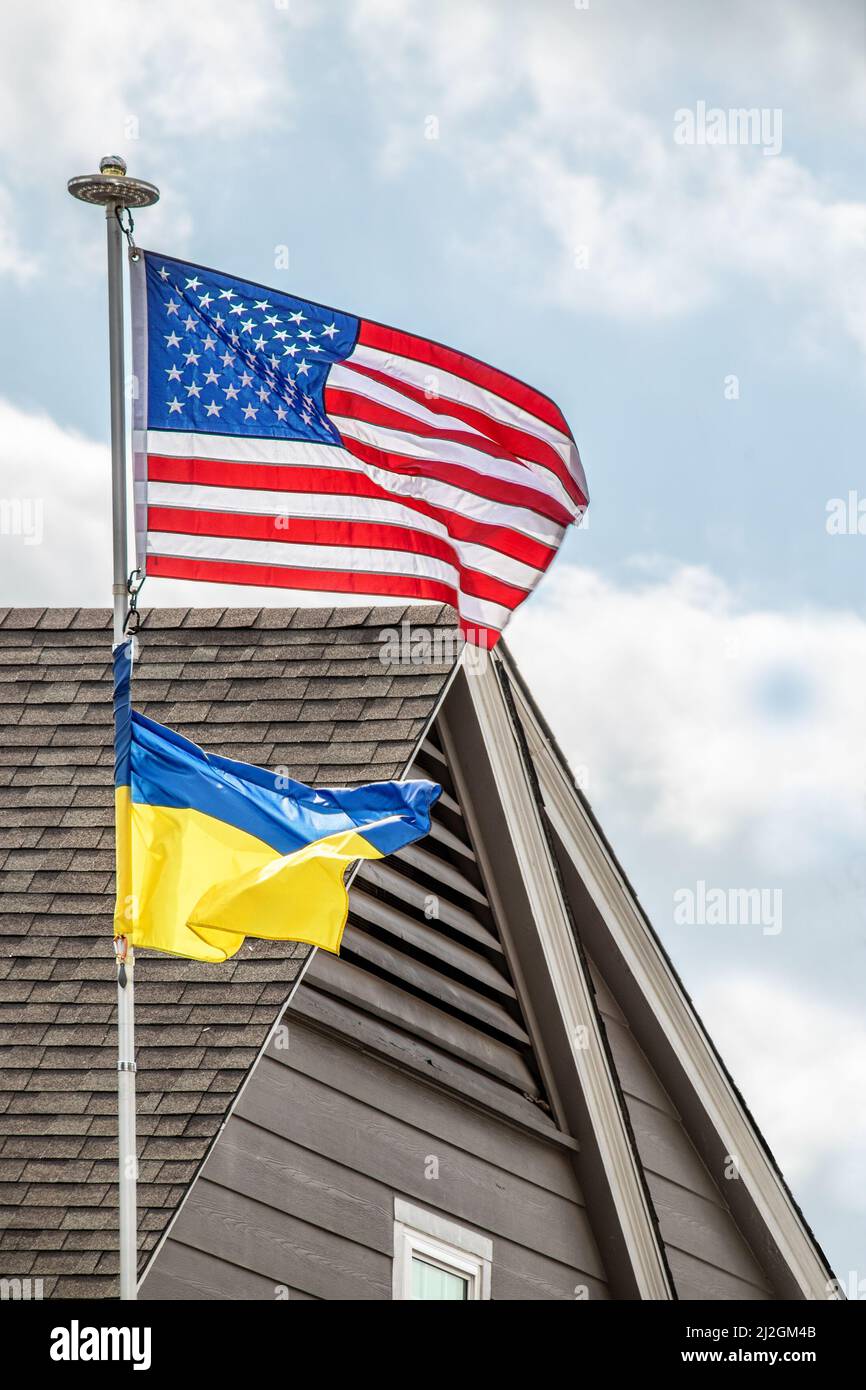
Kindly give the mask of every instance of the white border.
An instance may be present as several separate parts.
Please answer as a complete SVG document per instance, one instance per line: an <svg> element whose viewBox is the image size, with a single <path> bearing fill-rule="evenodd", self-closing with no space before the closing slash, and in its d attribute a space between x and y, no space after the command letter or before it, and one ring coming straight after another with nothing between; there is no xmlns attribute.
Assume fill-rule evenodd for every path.
<svg viewBox="0 0 866 1390"><path fill-rule="evenodd" d="M147 305L145 259L146 253L139 250L137 259L129 259L133 380L132 409L133 510L135 529L135 564L143 579L146 570L147 492L147 426L148 404Z"/></svg>
<svg viewBox="0 0 866 1390"><path fill-rule="evenodd" d="M416 1254L425 1261L464 1278L467 1283L467 1300L489 1300L491 1296L491 1282L493 1251L493 1241L476 1231L462 1226L436 1212L421 1208L395 1196L394 1248L392 1298L396 1301L412 1301L412 1259Z"/></svg>

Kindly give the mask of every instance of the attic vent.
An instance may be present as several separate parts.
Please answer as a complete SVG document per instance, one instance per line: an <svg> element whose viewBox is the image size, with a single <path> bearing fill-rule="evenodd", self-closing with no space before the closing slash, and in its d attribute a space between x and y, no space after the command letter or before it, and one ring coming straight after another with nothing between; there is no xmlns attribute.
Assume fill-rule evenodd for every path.
<svg viewBox="0 0 866 1390"><path fill-rule="evenodd" d="M384 861L363 863L350 893L350 915L339 960L319 952L304 983L380 1021L388 1029L459 1061L459 1074L472 1073L477 1081L488 1079L530 1100L544 1111L549 1109L510 971L438 733L434 728L420 750L408 775L428 777L443 785L430 836Z"/></svg>

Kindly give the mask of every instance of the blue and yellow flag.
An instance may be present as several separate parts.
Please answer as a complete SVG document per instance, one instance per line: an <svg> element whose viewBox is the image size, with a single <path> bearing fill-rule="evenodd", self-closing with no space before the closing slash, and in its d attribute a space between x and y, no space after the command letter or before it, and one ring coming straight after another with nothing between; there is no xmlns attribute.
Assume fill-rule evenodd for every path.
<svg viewBox="0 0 866 1390"><path fill-rule="evenodd" d="M297 940L337 953L349 908L344 871L355 860L381 858L430 832L430 810L442 789L431 781L381 782L350 789L314 789L254 766L209 754L176 733L131 709L131 642L126 641L114 652L117 858L116 935L126 936L132 944L202 961L221 962L237 953L246 935L269 940Z"/></svg>

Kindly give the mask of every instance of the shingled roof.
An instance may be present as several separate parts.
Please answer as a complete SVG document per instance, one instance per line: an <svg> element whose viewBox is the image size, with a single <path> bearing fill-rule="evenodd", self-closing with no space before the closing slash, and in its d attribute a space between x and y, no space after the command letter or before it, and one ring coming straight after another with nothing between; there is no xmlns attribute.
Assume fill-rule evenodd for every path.
<svg viewBox="0 0 866 1390"><path fill-rule="evenodd" d="M112 622L108 610L0 610L0 1029L5 1054L0 1080L0 1239L3 1277L42 1278L45 1297L113 1296L117 1292L115 976L111 940L114 879L110 655ZM398 626L407 610L390 607L323 610L152 610L144 615L133 690L136 707L201 744L230 757L288 770L293 777L311 783L345 785L402 775L443 688L451 662L392 664L383 661L382 630ZM138 1059L139 1245L142 1266L167 1225L285 1001L308 947L248 940L238 959L216 968L143 952L136 993ZM455 617L444 607L411 608L413 626L451 626Z"/></svg>

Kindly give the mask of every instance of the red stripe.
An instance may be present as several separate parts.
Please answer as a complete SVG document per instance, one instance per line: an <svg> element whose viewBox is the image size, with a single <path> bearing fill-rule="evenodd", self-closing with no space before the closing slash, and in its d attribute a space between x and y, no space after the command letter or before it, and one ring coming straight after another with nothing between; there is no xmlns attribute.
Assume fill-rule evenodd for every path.
<svg viewBox="0 0 866 1390"><path fill-rule="evenodd" d="M398 430L404 434L453 442L472 448L490 457L503 459L529 470L523 460L517 457L485 435L456 428L440 429L372 399L360 393L325 386L325 407L328 414L362 421L389 429Z"/></svg>
<svg viewBox="0 0 866 1390"><path fill-rule="evenodd" d="M528 510L555 522L565 528L570 525L573 519L561 504L531 488L487 474L482 474L464 465L443 460L424 460L381 449L352 438L340 436L343 446L353 455L369 465L406 476L429 477L490 501L503 503Z"/></svg>
<svg viewBox="0 0 866 1390"><path fill-rule="evenodd" d="M472 357L429 340L361 319L358 340L361 344L410 359L449 372L499 396L541 419L570 438L571 432L559 408L547 397L517 379L494 368Z"/></svg>
<svg viewBox="0 0 866 1390"><path fill-rule="evenodd" d="M170 532L179 534L303 544L383 549L428 556L451 564L459 572L461 591L513 610L525 599L529 591L463 564L448 541L421 531L378 523L267 516L156 506L148 507L148 532Z"/></svg>
<svg viewBox="0 0 866 1390"><path fill-rule="evenodd" d="M387 373L355 361L350 357L341 364L355 372L385 385L436 413L458 419L502 446L510 457L535 463L553 473L563 485L576 504L583 507L587 506L587 499L560 455L550 444L536 436L466 403L456 401L446 396L428 396L422 389ZM334 390L326 385L325 396L327 401L328 392Z"/></svg>
<svg viewBox="0 0 866 1390"><path fill-rule="evenodd" d="M390 492L362 472L330 468L229 463L217 460L182 459L148 455L148 475L151 480L253 490L270 490L291 493L363 497L394 502L441 522L455 539L486 546L541 571L546 569L556 552L556 548L507 527L480 522L462 513L437 506L423 499Z"/></svg>
<svg viewBox="0 0 866 1390"><path fill-rule="evenodd" d="M448 604L459 612L459 596L453 587L440 581L405 575L368 575L358 572L295 569L290 567L258 565L240 562L216 561L152 555L148 557L148 572L151 576L211 582L377 596L425 599ZM475 625L471 620L460 618L460 627L466 639L475 645L493 647L499 637L499 630Z"/></svg>

